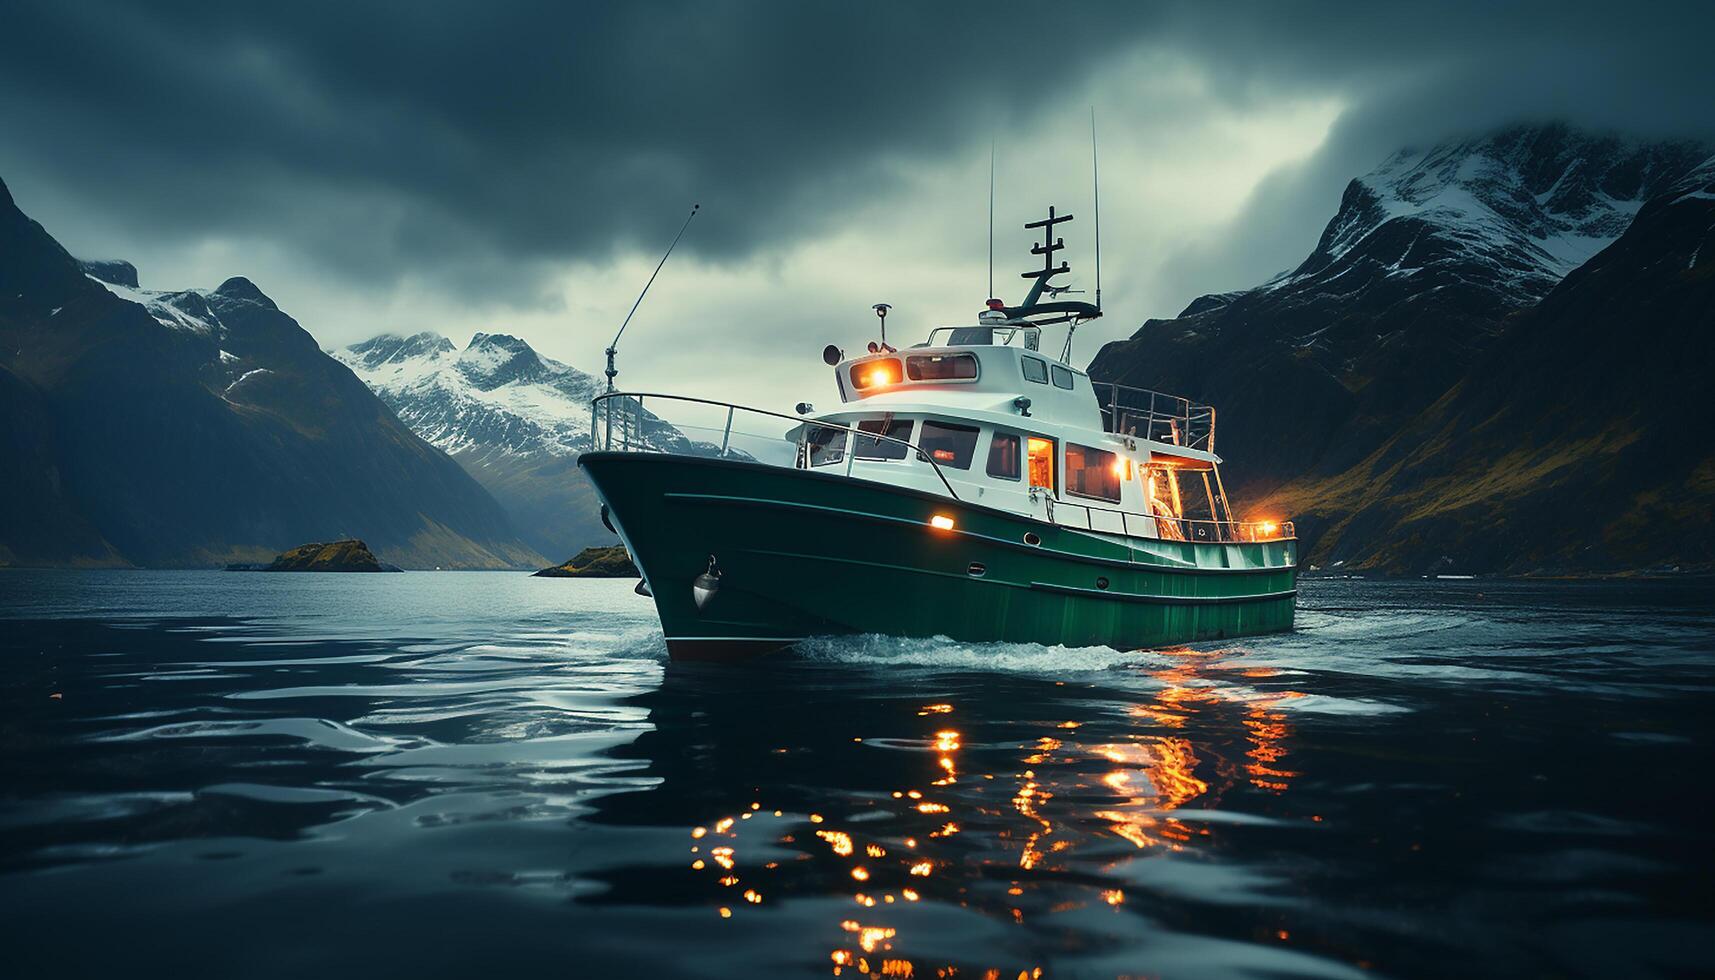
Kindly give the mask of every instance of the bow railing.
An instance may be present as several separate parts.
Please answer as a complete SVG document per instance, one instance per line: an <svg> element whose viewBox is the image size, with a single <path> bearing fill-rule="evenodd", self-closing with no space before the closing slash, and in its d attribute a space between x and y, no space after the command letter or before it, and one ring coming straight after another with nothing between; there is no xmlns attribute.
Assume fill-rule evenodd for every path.
<svg viewBox="0 0 1715 980"><path fill-rule="evenodd" d="M853 426L815 420L708 399L658 393L616 392L601 395L592 400L590 448L597 451L665 453L742 460L797 469L837 467L850 477L859 463L911 458L929 465L948 495L956 501L960 498L932 455L913 442ZM669 403L674 420L669 422L647 410L645 404ZM794 424L783 432L777 424L780 419Z"/></svg>

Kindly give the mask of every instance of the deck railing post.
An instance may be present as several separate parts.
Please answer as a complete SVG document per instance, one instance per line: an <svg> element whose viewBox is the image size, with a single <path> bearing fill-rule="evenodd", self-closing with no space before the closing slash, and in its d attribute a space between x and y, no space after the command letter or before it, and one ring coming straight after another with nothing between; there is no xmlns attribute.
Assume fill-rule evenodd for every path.
<svg viewBox="0 0 1715 980"><path fill-rule="evenodd" d="M729 404L723 438L720 454L723 458L727 455L730 443L730 439L734 417L735 408ZM802 445L802 432L799 439Z"/></svg>

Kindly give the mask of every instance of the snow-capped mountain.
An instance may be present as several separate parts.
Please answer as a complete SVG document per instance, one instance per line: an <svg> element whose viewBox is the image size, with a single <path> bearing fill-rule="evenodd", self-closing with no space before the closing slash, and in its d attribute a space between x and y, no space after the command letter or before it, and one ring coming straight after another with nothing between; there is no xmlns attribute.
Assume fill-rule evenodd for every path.
<svg viewBox="0 0 1715 980"><path fill-rule="evenodd" d="M234 276L213 290L157 291L139 288L135 267L121 261L80 262L20 210L0 182L0 474L0 564L202 566L263 559L307 541L360 536L388 560L413 567L520 567L541 560L512 531L499 504L446 455L417 437L342 365L320 352L312 336L247 279Z"/></svg>
<svg viewBox="0 0 1715 980"><path fill-rule="evenodd" d="M1622 234L1640 207L1704 161L1710 148L1686 142L1650 142L1584 133L1559 125L1515 128L1393 155L1370 173L1352 180L1313 252L1295 269L1255 288L1198 298L1173 320L1148 320L1129 340L1107 344L1089 366L1099 379L1168 390L1217 405L1219 451L1234 460L1228 483L1246 491L1268 490L1307 474L1340 473L1380 448L1407 420L1440 397L1488 350L1509 316L1533 306L1569 272Z"/></svg>
<svg viewBox="0 0 1715 980"><path fill-rule="evenodd" d="M479 465L500 456L541 454L572 457L589 448L590 401L601 388L596 377L539 355L524 340L503 334L477 333L462 351L441 335L427 332L405 337L388 333L331 353L346 364L420 436L452 455L466 455Z"/></svg>
<svg viewBox="0 0 1715 980"><path fill-rule="evenodd" d="M1331 285L1346 276L1408 278L1439 268L1496 292L1504 300L1528 306L1626 230L1640 207L1702 160L1707 150L1697 144L1645 142L1579 133L1563 126L1512 129L1423 149L1404 149L1347 187L1338 215L1327 226L1315 250L1297 270L1267 285L1276 290L1308 282Z"/></svg>
<svg viewBox="0 0 1715 980"><path fill-rule="evenodd" d="M1715 462L1715 402L1707 394L1708 365L1715 362L1715 156L1645 204L1620 238L1566 276L1539 304L1509 319L1503 335L1456 385L1393 437L1387 450L1328 480L1304 482L1277 506L1329 525L1309 560L1412 573L1667 570L1715 569L1715 523L1709 505Z"/></svg>
<svg viewBox="0 0 1715 980"><path fill-rule="evenodd" d="M577 455L590 448L591 400L601 389L599 378L540 355L525 340L504 334L477 333L462 350L442 335L427 332L408 336L385 334L331 353L347 365L418 435L447 452L499 500L528 542L542 553L566 558L590 544L612 539L599 520L599 502L575 463ZM691 440L673 426L647 411L641 413L652 445L694 453L714 449Z"/></svg>

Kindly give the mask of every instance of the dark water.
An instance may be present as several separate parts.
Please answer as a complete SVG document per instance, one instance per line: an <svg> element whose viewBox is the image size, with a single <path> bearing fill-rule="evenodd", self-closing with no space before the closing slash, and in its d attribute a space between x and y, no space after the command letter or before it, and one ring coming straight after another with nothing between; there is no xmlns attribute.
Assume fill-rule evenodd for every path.
<svg viewBox="0 0 1715 980"><path fill-rule="evenodd" d="M1156 976L1678 976L1715 970L1710 750L1715 741L1715 600L1708 586L1306 582L1295 634L1148 653L870 639L835 642L746 669L667 665L650 607L623 582L580 582L498 574L356 576L0 572L0 973L9 976L857 976Z"/></svg>

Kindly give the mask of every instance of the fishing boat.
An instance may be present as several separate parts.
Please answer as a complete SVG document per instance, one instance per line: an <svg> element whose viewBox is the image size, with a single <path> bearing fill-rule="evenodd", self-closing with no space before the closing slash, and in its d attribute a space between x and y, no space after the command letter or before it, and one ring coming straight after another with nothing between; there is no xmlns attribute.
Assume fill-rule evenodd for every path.
<svg viewBox="0 0 1715 980"><path fill-rule="evenodd" d="M1285 630L1294 623L1297 543L1289 520L1236 520L1222 484L1213 407L1159 392L1095 381L1069 362L1076 325L1100 317L1099 305L1064 298L1055 227L1073 217L1050 210L1034 253L1045 257L1019 305L990 298L971 324L935 327L923 342L899 350L886 342L887 304L876 305L882 338L852 357L830 345L822 358L832 368L841 405L826 413L800 402L794 415L671 394L611 391L592 403L592 449L578 460L600 496L604 521L620 536L643 576L638 590L653 597L672 659L738 661L825 635L872 634L1132 649ZM1042 351L1045 327L1067 325L1061 357Z"/></svg>

